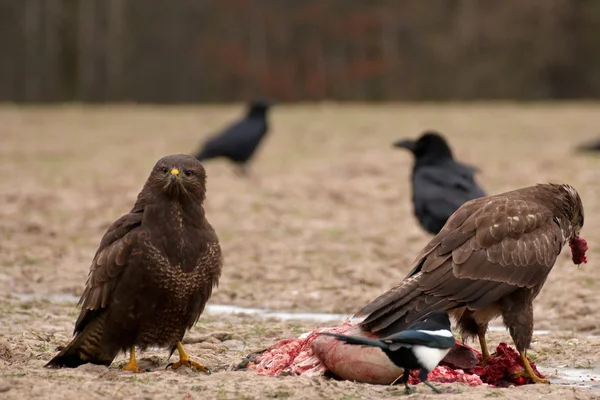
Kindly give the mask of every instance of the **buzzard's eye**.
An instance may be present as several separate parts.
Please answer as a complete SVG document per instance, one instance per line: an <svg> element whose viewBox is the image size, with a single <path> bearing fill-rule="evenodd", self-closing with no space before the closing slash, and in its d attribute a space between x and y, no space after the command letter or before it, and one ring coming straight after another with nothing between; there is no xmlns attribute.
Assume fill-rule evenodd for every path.
<svg viewBox="0 0 600 400"><path fill-rule="evenodd" d="M193 172L189 170L186 170L184 173L186 177L189 177L193 175Z"/></svg>
<svg viewBox="0 0 600 400"><path fill-rule="evenodd" d="M163 167L162 166L161 171L166 174L167 172L168 174L168 169L167 167Z"/></svg>

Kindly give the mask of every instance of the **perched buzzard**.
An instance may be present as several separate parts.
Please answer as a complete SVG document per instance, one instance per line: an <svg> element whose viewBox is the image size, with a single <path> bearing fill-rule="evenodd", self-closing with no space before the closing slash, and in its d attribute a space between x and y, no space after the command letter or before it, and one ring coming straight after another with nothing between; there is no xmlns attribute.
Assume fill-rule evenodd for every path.
<svg viewBox="0 0 600 400"><path fill-rule="evenodd" d="M485 196L485 192L478 186L474 179L475 168L460 163L454 160L450 149L445 139L435 131L427 131L417 140L401 140L394 143L394 147L405 148L412 152L415 158L412 174L413 201L414 213L421 226L428 232L434 234L438 233L452 214L466 201Z"/></svg>
<svg viewBox="0 0 600 400"><path fill-rule="evenodd" d="M268 130L266 115L271 103L263 101L252 102L246 116L242 119L206 141L196 157L200 161L219 157L223 157L228 159L237 165L238 171L241 175L247 175L247 164L252 157Z"/></svg>
<svg viewBox="0 0 600 400"><path fill-rule="evenodd" d="M175 369L183 365L209 372L206 368L189 358L182 347L181 341L185 332L197 322L220 276L222 265L221 251L217 235L205 217L204 207L206 174L202 165L193 157L181 154L164 157L157 162L138 197L133 209L113 223L107 230L93 259L85 289L79 303L82 307L75 325L73 340L45 366L50 367L75 367L87 363L110 365L119 351L130 349L130 361L123 369L141 373L135 357L135 347L142 349L154 346L178 350L180 360L170 366Z"/></svg>
<svg viewBox="0 0 600 400"><path fill-rule="evenodd" d="M447 311L455 317L464 338L478 336L485 361L489 357L485 337L489 321L498 316L502 316L530 377L537 382L543 381L534 374L527 360L526 353L532 339L533 327L533 301L539 293L564 245L568 242L571 247L575 264L585 262L586 242L578 236L584 222L584 211L580 197L574 188L565 184L541 184L497 195L471 200L457 210L442 229L417 256L411 270L402 283L377 298L357 313L356 318L365 317L360 326L365 330L383 335L389 335L402 330L408 325L435 310Z"/></svg>

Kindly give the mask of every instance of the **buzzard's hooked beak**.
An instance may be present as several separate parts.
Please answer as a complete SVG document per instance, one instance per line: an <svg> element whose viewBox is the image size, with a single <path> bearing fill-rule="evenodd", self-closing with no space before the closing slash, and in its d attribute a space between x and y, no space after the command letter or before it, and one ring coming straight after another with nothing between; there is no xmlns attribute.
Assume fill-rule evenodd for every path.
<svg viewBox="0 0 600 400"><path fill-rule="evenodd" d="M178 169L177 168L173 168L171 171L170 181L173 182L175 182L178 178L179 180L179 175L180 173Z"/></svg>
<svg viewBox="0 0 600 400"><path fill-rule="evenodd" d="M415 142L411 140L400 140L393 143L393 147L401 148L405 148L411 151L414 151L415 147Z"/></svg>

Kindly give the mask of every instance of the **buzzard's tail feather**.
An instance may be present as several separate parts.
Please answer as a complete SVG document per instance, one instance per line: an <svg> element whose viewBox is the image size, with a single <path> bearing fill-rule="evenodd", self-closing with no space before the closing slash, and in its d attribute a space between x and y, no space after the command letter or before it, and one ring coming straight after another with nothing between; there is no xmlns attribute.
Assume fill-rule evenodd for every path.
<svg viewBox="0 0 600 400"><path fill-rule="evenodd" d="M374 347L378 347L382 349L387 349L388 345L380 340L376 339L371 339L362 337L350 336L343 335L330 333L326 332L322 332L319 334L337 338L339 340L351 345L358 345Z"/></svg>
<svg viewBox="0 0 600 400"><path fill-rule="evenodd" d="M365 317L364 321L360 325L364 327L369 326L372 322L393 311L403 306L423 293L418 289L421 273L419 272L414 275L406 279L401 283L395 287L384 293L368 304L355 314L355 318Z"/></svg>
<svg viewBox="0 0 600 400"><path fill-rule="evenodd" d="M414 302L419 300L422 293L416 289L406 295L403 290L397 290L393 289L385 293L363 308L355 317L365 316L364 320L359 324L362 328L371 332L377 332L387 327L390 323L398 321L402 319L411 307ZM391 316L392 321L389 321Z"/></svg>
<svg viewBox="0 0 600 400"><path fill-rule="evenodd" d="M44 366L47 368L75 368L88 362L85 358L84 354L75 350L72 348L66 348L51 360Z"/></svg>
<svg viewBox="0 0 600 400"><path fill-rule="evenodd" d="M412 324L424 318L432 311L447 311L461 304L446 298L439 298L434 296L422 294L411 299L407 303L400 307L387 312L386 311L375 314L368 319L360 323L362 329L375 333L382 336L388 336L406 329Z"/></svg>
<svg viewBox="0 0 600 400"><path fill-rule="evenodd" d="M119 349L112 354L110 354L101 347L101 341L104 325L105 315L101 315L87 325L83 331L78 333L75 337L64 349L44 366L48 368L75 368L81 365L88 363L103 365L110 365L112 361L117 354Z"/></svg>

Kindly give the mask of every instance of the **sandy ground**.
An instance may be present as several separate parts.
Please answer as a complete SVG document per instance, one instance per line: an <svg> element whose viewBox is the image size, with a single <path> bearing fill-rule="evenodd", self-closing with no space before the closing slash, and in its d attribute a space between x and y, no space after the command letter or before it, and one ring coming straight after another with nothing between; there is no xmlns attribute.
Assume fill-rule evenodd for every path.
<svg viewBox="0 0 600 400"><path fill-rule="evenodd" d="M600 106L592 104L551 106L537 105L374 106L325 104L316 106L280 106L271 114L272 131L253 166L253 178L239 179L225 161L206 162L208 177L207 216L219 234L226 259L222 282L210 302L293 312L352 313L403 278L414 256L431 238L418 227L412 214L409 179L412 160L409 154L390 148L393 139L415 136L425 128L437 128L447 135L458 159L481 168L478 180L490 194L541 182L565 182L576 186L582 197L587 215L582 233L589 243L588 264L575 268L564 251L535 304L536 329L552 330L549 334L535 336L531 357L548 370L568 367L595 372L600 365L600 275L595 268L600 238L600 174L599 157L573 154L574 145L599 135ZM296 336L319 325L315 322L266 320L249 316L205 315L189 334L189 353L213 369L211 377L189 371L165 371L167 352L145 353L151 373L135 375L117 370L123 356L110 367L84 366L74 370L49 371L40 367L69 339L78 310L73 303L21 299L11 294L81 295L91 259L105 230L118 217L128 211L155 161L166 154L193 152L200 140L240 114L240 107L84 107L22 108L3 106L0 110L0 398L101 398L239 398L389 398L404 395L401 389L329 380L291 377L271 378L231 370L248 352L268 346L280 338ZM600 393L556 384L548 387L532 386L508 389L470 388L459 385L441 385L445 398L522 397L557 399L600 398ZM420 385L413 399L433 397L429 389ZM510 340L505 332L490 333L491 341Z"/></svg>

